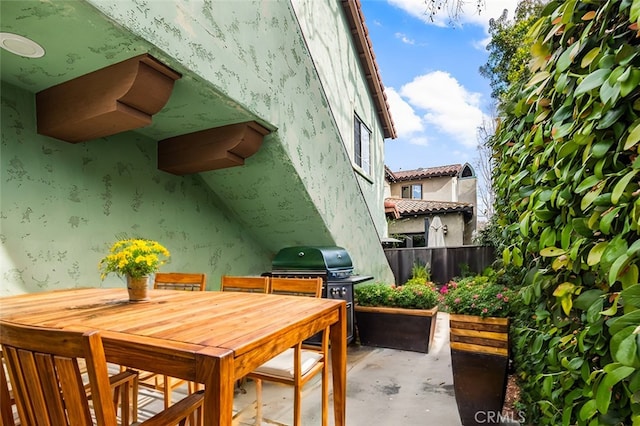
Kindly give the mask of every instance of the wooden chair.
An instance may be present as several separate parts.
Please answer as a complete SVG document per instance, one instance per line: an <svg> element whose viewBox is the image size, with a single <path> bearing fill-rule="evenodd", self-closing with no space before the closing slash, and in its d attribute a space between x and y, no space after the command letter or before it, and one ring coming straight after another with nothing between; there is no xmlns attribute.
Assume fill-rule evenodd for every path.
<svg viewBox="0 0 640 426"><path fill-rule="evenodd" d="M13 406L15 403L12 392L9 388L6 374L4 359L4 357L0 366L0 426L15 426L13 410ZM0 356L2 356L1 352Z"/></svg>
<svg viewBox="0 0 640 426"><path fill-rule="evenodd" d="M156 273L154 280L154 289L176 290L189 291L205 291L206 285L206 274L202 273L183 273L171 272L169 273ZM164 402L164 408L167 409L171 404L173 390L185 383L184 380L173 378L165 375L161 376L154 373L140 371L140 385L163 392ZM190 394L196 391L196 383L188 382L188 391Z"/></svg>
<svg viewBox="0 0 640 426"><path fill-rule="evenodd" d="M206 287L206 274L202 273L177 273L173 272L171 273L156 273L154 280L154 289L165 289L191 291L205 291Z"/></svg>
<svg viewBox="0 0 640 426"><path fill-rule="evenodd" d="M109 377L110 386L112 391L114 408L117 414L118 407L121 407L121 426L127 426L137 422L138 410L137 402L138 390L138 373L132 370L127 369L117 374ZM0 426L14 426L15 424L13 408L15 401L12 390L9 386L7 378L6 365L1 351L0 356L2 359L2 365L0 369ZM85 390L88 398L91 399L91 388L86 379L87 373L86 364L82 358L79 362L79 370L83 378L85 385Z"/></svg>
<svg viewBox="0 0 640 426"><path fill-rule="evenodd" d="M255 381L257 402L256 424L261 424L262 418L261 408L262 404L262 381L266 380L286 384L294 387L294 425L299 426L301 422L301 393L304 385L318 373L322 373L322 425L326 426L328 419L328 370L327 365L329 341L329 331L327 327L322 333L322 339L320 347L306 346L301 342L278 355L247 375L247 376ZM321 297L323 283L322 278L270 278L271 294L280 294L313 297Z"/></svg>
<svg viewBox="0 0 640 426"><path fill-rule="evenodd" d="M221 277L221 291L234 291L245 292L268 293L270 284L269 277L247 276L225 276L227 275Z"/></svg>
<svg viewBox="0 0 640 426"><path fill-rule="evenodd" d="M105 354L100 333L96 331L82 332L17 325L4 321L0 321L0 339L6 359L8 371L20 419L22 425L49 424L59 426L82 426L94 424L101 426L117 426L116 411L114 407ZM202 391L188 396L170 408L141 423L140 426L166 426L182 424L191 414L201 415L204 396ZM91 404L86 392L79 366L78 359L84 359L91 389Z"/></svg>

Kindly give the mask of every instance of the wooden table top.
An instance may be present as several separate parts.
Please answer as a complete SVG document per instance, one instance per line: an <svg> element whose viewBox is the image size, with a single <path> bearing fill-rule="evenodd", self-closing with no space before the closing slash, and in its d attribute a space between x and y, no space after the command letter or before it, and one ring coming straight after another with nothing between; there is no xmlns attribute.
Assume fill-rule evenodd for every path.
<svg viewBox="0 0 640 426"><path fill-rule="evenodd" d="M301 317L309 326L328 311L336 310L337 300L263 294L207 291L203 292L190 292L170 290L150 290L150 301L129 303L126 289L109 289L85 288L36 293L0 298L0 318L24 324L57 328L72 328L93 329L130 335L132 341L139 337L164 340L169 345L183 345L185 349L199 350L205 347L215 347L231 350L236 358L272 342L273 336L285 332L295 324L298 328ZM265 353L266 361L269 355L277 355ZM107 332L104 337L111 336Z"/></svg>

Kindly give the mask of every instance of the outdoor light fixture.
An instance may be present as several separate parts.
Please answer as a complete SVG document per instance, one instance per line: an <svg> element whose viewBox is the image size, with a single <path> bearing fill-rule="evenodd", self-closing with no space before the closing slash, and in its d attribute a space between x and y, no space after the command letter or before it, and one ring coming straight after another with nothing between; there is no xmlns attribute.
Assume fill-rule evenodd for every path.
<svg viewBox="0 0 640 426"><path fill-rule="evenodd" d="M37 43L25 37L12 33L2 32L0 35L0 47L10 52L23 57L32 58L39 58L45 55L45 50Z"/></svg>
<svg viewBox="0 0 640 426"><path fill-rule="evenodd" d="M448 228L446 224L444 226L443 224L442 230L444 235L446 235L448 232Z"/></svg>

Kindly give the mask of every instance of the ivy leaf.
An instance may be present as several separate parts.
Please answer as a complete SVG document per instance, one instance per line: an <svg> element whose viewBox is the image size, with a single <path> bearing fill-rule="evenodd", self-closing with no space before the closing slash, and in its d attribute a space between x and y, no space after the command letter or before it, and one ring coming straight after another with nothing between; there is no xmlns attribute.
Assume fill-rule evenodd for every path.
<svg viewBox="0 0 640 426"><path fill-rule="evenodd" d="M611 69L599 69L586 76L578 86L574 92L574 96L577 97L590 91L601 86L608 77L611 72Z"/></svg>

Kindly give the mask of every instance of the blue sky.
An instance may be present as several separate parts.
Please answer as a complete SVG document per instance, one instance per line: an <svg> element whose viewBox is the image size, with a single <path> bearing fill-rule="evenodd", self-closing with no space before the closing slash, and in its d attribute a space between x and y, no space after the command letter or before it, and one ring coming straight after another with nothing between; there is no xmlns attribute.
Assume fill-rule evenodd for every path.
<svg viewBox="0 0 640 426"><path fill-rule="evenodd" d="M426 13L426 0L361 0L362 8L397 132L398 138L385 140L385 164L395 171L469 162L478 172L477 129L489 116L491 102L489 81L480 75L478 70L487 60L488 25L490 17L497 18L506 7L511 18L518 0L488 0L482 13L478 14L471 0L465 1L464 14L455 25L450 25L447 12L440 13L432 24Z"/></svg>

